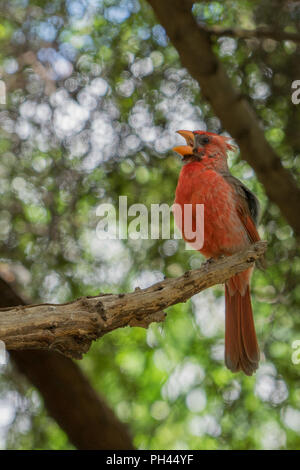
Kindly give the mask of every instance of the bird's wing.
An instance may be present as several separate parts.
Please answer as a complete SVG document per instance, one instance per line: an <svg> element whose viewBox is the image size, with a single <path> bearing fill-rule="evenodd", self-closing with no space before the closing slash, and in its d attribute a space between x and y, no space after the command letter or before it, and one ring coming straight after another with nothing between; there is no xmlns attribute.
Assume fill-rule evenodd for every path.
<svg viewBox="0 0 300 470"><path fill-rule="evenodd" d="M253 243L260 240L260 238L256 226L259 216L259 202L255 195L239 180L228 173L224 173L223 176L226 181L234 188L236 196L237 204L237 211L241 221L243 224L247 232L250 241Z"/></svg>
<svg viewBox="0 0 300 470"><path fill-rule="evenodd" d="M260 212L260 207L259 202L256 196L239 180L228 173L224 173L223 176L226 181L234 188L236 196L237 204L237 212L241 221L242 222L251 243L254 243L260 240L256 225L258 223ZM266 262L263 255L256 263L259 268L264 269L266 268Z"/></svg>

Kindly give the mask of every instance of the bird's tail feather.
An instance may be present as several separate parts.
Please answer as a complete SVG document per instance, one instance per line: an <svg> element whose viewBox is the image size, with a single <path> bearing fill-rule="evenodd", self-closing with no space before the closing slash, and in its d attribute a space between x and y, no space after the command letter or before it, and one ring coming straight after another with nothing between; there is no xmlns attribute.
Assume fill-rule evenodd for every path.
<svg viewBox="0 0 300 470"><path fill-rule="evenodd" d="M227 282L225 286L225 362L227 367L234 372L241 370L247 375L252 375L258 367L260 353L257 341L251 303L249 282L243 290L240 289L241 279L236 275Z"/></svg>

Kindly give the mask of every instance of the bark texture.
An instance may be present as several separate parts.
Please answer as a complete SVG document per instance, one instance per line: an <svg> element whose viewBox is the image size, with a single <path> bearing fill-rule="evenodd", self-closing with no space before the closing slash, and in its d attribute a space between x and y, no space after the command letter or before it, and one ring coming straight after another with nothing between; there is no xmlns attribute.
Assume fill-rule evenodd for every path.
<svg viewBox="0 0 300 470"><path fill-rule="evenodd" d="M266 251L267 242L260 241L246 249L229 257L210 263L206 263L199 269L187 272L181 277L161 281L146 289L137 288L134 292L126 294L108 294L91 297L85 297L69 303L57 305L53 304L26 305L0 309L0 339L5 342L7 350L46 349L60 352L70 357L81 358L88 350L92 341L117 328L128 326L148 327L150 323L163 321L166 314L161 310L177 303L184 302L197 293L214 285L223 283L235 274L249 268Z"/></svg>

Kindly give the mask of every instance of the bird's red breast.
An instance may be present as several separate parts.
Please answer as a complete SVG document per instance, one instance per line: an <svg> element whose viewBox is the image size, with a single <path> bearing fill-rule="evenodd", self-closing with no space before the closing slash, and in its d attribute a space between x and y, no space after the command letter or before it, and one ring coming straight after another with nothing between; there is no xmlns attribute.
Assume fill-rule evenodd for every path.
<svg viewBox="0 0 300 470"><path fill-rule="evenodd" d="M193 231L197 231L196 222L196 204L204 204L204 243L203 247L200 251L205 257L217 257L223 254L228 255L233 253L241 249L249 244L249 240L245 229L239 217L236 207L236 197L232 188L223 177L221 174L212 169L207 169L199 162L191 162L184 165L181 171L176 189L175 202L181 206L182 210L182 221L175 220L178 226L180 222L184 225L184 204L192 204L192 209L193 219L192 223Z"/></svg>

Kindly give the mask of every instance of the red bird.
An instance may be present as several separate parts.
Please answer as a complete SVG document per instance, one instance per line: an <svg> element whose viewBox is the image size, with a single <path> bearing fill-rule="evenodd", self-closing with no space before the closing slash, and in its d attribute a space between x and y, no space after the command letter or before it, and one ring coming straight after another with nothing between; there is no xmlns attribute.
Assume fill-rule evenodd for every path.
<svg viewBox="0 0 300 470"><path fill-rule="evenodd" d="M255 195L241 182L230 174L227 162L227 151L235 148L228 143L229 138L209 132L181 130L177 132L185 138L187 145L178 147L173 149L183 157L184 165L180 174L176 190L175 203L180 205L183 214L179 216L174 213L176 223L180 227L184 227L184 214L183 209L185 204L192 204L192 230L196 232L196 204L204 204L204 244L199 251L207 258L217 258L223 255L229 256L260 239L256 226L258 220L259 204ZM233 373L241 370L247 375L251 375L258 367L260 355L256 335L250 296L250 280L253 268L249 268L245 271L234 276L225 283L225 364Z"/></svg>

